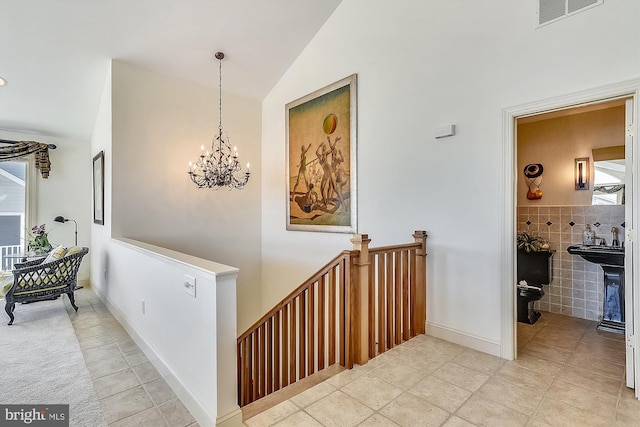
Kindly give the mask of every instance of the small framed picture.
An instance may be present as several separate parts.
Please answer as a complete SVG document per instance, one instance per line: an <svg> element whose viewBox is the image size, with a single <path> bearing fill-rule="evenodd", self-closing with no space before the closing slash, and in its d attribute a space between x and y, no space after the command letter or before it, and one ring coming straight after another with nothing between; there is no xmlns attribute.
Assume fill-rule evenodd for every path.
<svg viewBox="0 0 640 427"><path fill-rule="evenodd" d="M104 151L102 151L93 157L93 211L94 223L102 225L104 224Z"/></svg>

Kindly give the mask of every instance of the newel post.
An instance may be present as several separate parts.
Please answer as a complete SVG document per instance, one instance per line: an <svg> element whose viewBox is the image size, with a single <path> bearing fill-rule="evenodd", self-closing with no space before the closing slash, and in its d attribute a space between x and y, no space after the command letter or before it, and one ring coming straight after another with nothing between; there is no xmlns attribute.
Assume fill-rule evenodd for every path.
<svg viewBox="0 0 640 427"><path fill-rule="evenodd" d="M353 362L362 365L368 363L368 325L369 321L368 317L369 309L369 246L370 240L367 234L355 234L351 240L354 251L359 251L359 257L353 260L351 280L352 322L352 328Z"/></svg>
<svg viewBox="0 0 640 427"><path fill-rule="evenodd" d="M415 258L416 266L416 289L414 313L414 322L413 327L416 334L424 334L426 329L426 258L427 254L426 249L427 232L423 230L416 230L413 235L416 243L420 243L420 248L416 252Z"/></svg>

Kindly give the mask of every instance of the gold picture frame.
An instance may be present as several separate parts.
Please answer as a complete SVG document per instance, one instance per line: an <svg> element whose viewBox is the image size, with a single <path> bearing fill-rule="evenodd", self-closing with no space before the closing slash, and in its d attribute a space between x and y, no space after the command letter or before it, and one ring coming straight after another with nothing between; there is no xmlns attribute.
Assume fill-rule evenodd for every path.
<svg viewBox="0 0 640 427"><path fill-rule="evenodd" d="M357 74L347 77L292 102L286 104L286 134L287 230L350 233L357 233Z"/></svg>

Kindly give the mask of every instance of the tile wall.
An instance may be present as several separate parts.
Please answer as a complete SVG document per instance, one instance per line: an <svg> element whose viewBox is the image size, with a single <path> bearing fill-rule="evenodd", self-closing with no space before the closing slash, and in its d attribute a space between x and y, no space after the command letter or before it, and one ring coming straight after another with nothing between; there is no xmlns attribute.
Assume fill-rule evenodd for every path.
<svg viewBox="0 0 640 427"><path fill-rule="evenodd" d="M556 250L553 259L552 279L550 285L544 287L545 295L536 305L538 309L590 320L598 320L602 317L603 289L603 273L600 266L586 261L576 255L572 255L567 252L567 247L576 244L581 244L586 224L590 224L597 238L604 238L607 245L611 244L612 237L611 228L617 227L620 241L624 241L624 204L614 206L570 206L518 207L518 231L526 231L536 234L549 241L552 250Z"/></svg>

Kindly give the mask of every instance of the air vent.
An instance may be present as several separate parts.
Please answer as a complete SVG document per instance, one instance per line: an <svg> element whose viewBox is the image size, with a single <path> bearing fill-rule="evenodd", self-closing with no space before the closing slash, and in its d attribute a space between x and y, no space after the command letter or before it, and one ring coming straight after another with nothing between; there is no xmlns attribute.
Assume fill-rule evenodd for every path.
<svg viewBox="0 0 640 427"><path fill-rule="evenodd" d="M593 7L603 4L604 0L536 0L538 8L538 26L542 26L573 15L574 14Z"/></svg>

